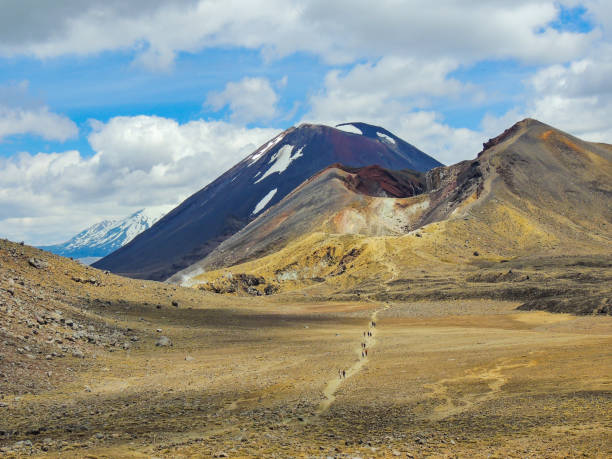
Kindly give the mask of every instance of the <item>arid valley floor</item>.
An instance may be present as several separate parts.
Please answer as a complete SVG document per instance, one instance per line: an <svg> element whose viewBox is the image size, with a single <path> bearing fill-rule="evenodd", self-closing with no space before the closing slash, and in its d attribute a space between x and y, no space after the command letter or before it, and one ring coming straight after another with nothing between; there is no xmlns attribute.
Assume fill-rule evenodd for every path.
<svg viewBox="0 0 612 459"><path fill-rule="evenodd" d="M426 291L418 302L372 298L362 295L344 299L292 293L257 298L219 295L155 282L124 279L26 246L0 241L0 291L4 321L0 330L3 343L0 364L0 446L4 457L211 457L609 457L612 453L612 317L604 314L574 315L515 309L525 301L502 301L483 297L467 298L478 286L442 273L428 284L451 285L466 298L430 300ZM544 265L550 281L603 285L611 280L610 262L604 257L553 259L513 268L532 273ZM161 336L169 338L172 346L156 346ZM361 358L361 343L366 340L368 358ZM338 378L339 369L348 371L345 379ZM374 336L363 338L369 329Z"/></svg>

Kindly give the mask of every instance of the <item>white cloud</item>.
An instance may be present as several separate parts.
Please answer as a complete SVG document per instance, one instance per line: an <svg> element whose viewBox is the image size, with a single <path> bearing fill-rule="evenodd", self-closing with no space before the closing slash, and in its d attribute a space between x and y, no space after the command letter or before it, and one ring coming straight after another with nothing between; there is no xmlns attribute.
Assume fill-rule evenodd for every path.
<svg viewBox="0 0 612 459"><path fill-rule="evenodd" d="M612 60L612 45L603 43L583 58L564 65L555 65L543 68L527 80L528 101L524 110L528 115L587 140L612 143L612 126L609 121L612 117Z"/></svg>
<svg viewBox="0 0 612 459"><path fill-rule="evenodd" d="M13 135L30 134L39 136L47 140L65 141L78 135L78 129L75 123L65 116L53 112L39 101L31 97L28 93L28 81L21 82L0 87L0 142L5 138Z"/></svg>
<svg viewBox="0 0 612 459"><path fill-rule="evenodd" d="M311 110L305 117L305 121L320 122L333 125L343 122L362 121L383 126L442 162L451 164L463 159L472 158L480 150L484 134L467 129L454 129L443 122L440 115L428 108L433 100L442 97L471 97L477 94L476 90L447 76L459 65L451 59L429 60L420 60L409 58L386 57L375 63L359 64L346 73L335 70L326 75L324 88L310 99Z"/></svg>
<svg viewBox="0 0 612 459"><path fill-rule="evenodd" d="M63 141L77 136L78 130L76 124L66 117L55 113L51 112L48 107L42 107L34 109L24 109L0 106L0 141L5 137L18 134L31 134L36 135L48 140L54 140Z"/></svg>
<svg viewBox="0 0 612 459"><path fill-rule="evenodd" d="M67 0L52 2L38 2L35 8L20 0L6 0L3 5L3 14L0 20L0 55L11 56L23 54L46 58L70 54L88 54L128 48L142 50L137 61L151 68L167 68L179 52L197 52L205 47L231 46L262 50L267 57L282 56L301 51L313 53L332 63L348 63L360 58L372 59L382 55L446 58L452 57L463 61L490 58L514 58L529 62L562 62L578 57L600 33L584 34L557 31L548 25L558 16L558 3L552 0L478 1L380 0L374 5L366 0L312 0L308 2L281 0L240 0L130 1L111 0L104 2Z"/></svg>
<svg viewBox="0 0 612 459"><path fill-rule="evenodd" d="M92 122L94 129L89 141L96 152L93 157L83 157L77 150L58 153L19 154L11 158L0 159L0 236L36 244L61 242L87 226L105 218L121 218L140 208L161 205L174 205L201 188L277 133L274 129L250 129L223 122L194 121L184 124L166 118L139 116L113 118L108 123Z"/></svg>
<svg viewBox="0 0 612 459"><path fill-rule="evenodd" d="M208 94L205 104L210 106L217 111L229 105L231 113L230 117L232 121L242 123L247 123L264 120L269 120L273 118L278 114L277 110L278 96L272 87L269 80L265 78L244 77L241 81L227 83L223 91L217 92L212 92Z"/></svg>

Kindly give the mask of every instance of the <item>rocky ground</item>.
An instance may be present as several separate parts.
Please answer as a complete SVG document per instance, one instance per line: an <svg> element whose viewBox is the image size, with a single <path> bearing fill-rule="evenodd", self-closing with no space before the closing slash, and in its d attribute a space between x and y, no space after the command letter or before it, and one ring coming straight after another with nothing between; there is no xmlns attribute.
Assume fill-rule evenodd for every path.
<svg viewBox="0 0 612 459"><path fill-rule="evenodd" d="M364 292L310 295L301 292L257 297L215 294L157 283L120 278L26 246L0 241L0 355L0 446L3 456L102 457L611 457L612 448L609 432L612 425L612 318L595 310L581 316L515 309L527 301L518 297L506 301L473 293L507 289L546 278L544 285L557 290L570 273L583 288L605 293L603 282L589 281L591 275L605 281L606 268L590 266L606 262L580 259L492 265L470 270L470 278L435 275L432 289L424 277L397 275L385 288L385 297L372 297ZM361 342L365 342L369 357L362 358ZM347 378L339 379L338 370L347 370ZM434 297L435 290L447 292L444 297Z"/></svg>

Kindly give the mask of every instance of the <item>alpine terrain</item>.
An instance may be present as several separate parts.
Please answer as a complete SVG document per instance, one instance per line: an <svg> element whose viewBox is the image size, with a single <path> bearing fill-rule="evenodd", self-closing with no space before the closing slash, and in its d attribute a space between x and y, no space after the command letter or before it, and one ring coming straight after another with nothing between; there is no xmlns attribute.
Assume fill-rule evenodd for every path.
<svg viewBox="0 0 612 459"><path fill-rule="evenodd" d="M80 259L98 259L107 255L128 243L139 234L149 228L165 214L170 209L161 207L162 208L149 208L140 210L122 220L104 220L89 227L62 244L42 246L40 248L62 256Z"/></svg>
<svg viewBox="0 0 612 459"><path fill-rule="evenodd" d="M382 129L355 123L355 134L324 126L299 126L277 137L103 261L120 261L137 275L170 272L193 259L192 265L173 275L172 283L123 277L23 244L0 239L0 453L3 457L166 457L376 457L476 457L612 457L610 418L612 406L612 146L584 141L533 119L525 119L486 143L474 159L443 167ZM312 149L313 141L327 149Z"/></svg>
<svg viewBox="0 0 612 459"><path fill-rule="evenodd" d="M204 188L191 196L152 227L135 238L128 244L95 263L95 267L130 277L163 280L205 257L223 241L241 229L268 208L279 202L305 180L333 163L339 163L351 167L376 165L391 169L409 169L424 172L442 164L383 128L362 123L350 123L352 132L322 125L303 124L282 132Z"/></svg>

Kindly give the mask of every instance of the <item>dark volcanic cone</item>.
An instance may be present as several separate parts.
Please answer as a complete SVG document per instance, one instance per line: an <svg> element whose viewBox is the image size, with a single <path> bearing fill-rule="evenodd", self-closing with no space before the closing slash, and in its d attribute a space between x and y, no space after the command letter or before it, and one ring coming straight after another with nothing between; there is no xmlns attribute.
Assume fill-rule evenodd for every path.
<svg viewBox="0 0 612 459"><path fill-rule="evenodd" d="M223 241L244 227L264 210L277 203L308 178L335 162L351 167L360 167L376 164L389 169L411 169L422 172L441 165L439 162L382 128L361 123L353 123L364 135L347 132L326 126L305 124L285 131L264 145L213 182L186 200L157 223L125 246L97 262L95 267L131 277L163 280L180 270L202 259Z"/></svg>

